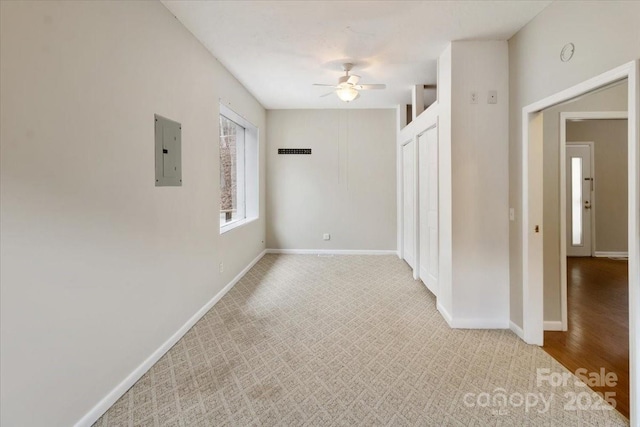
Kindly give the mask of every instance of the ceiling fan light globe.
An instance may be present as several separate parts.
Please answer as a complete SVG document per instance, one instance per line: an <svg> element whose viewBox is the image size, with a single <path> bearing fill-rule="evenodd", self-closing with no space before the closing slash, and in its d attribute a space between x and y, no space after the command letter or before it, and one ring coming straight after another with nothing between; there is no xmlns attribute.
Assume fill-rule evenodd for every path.
<svg viewBox="0 0 640 427"><path fill-rule="evenodd" d="M358 95L358 91L354 89L351 87L345 87L337 90L336 91L337 96L343 101L345 102L349 102L355 99Z"/></svg>

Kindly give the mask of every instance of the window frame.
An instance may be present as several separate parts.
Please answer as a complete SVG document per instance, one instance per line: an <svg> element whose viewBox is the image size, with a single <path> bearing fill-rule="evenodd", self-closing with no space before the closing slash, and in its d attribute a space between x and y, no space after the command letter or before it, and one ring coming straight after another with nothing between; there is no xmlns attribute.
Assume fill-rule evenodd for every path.
<svg viewBox="0 0 640 427"><path fill-rule="evenodd" d="M243 217L220 225L220 235L259 219L259 135L258 128L246 119L221 102L218 117L218 126L221 116L231 121L244 130L242 137L236 140L236 172L238 176L236 180L238 198L237 202L238 210L242 204ZM219 214L222 200L220 181L218 187ZM218 135L218 148L220 144L220 129ZM220 155L218 155L219 168L221 168Z"/></svg>

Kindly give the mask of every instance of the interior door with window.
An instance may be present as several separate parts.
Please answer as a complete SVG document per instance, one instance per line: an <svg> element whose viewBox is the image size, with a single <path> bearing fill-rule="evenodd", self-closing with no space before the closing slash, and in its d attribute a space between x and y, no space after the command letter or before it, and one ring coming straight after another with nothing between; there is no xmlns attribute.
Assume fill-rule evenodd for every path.
<svg viewBox="0 0 640 427"><path fill-rule="evenodd" d="M592 256L592 203L594 191L594 183L592 167L592 149L590 144L572 144L566 146L566 159L567 231L567 256Z"/></svg>

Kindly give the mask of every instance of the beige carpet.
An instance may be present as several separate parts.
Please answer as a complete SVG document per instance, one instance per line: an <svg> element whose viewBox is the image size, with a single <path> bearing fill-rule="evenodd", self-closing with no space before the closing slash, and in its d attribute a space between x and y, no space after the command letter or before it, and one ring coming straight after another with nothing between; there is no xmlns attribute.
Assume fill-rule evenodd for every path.
<svg viewBox="0 0 640 427"><path fill-rule="evenodd" d="M436 309L434 296L419 282L412 279L408 266L393 256L346 256L326 257L295 255L267 255L99 420L95 426L315 426L493 426L593 426L628 425L628 421L593 397L589 389L575 384L574 376L563 386L553 387L546 381L537 387L536 368L547 368L559 373L567 371L539 347L527 345L507 330L450 330ZM564 406L572 403L572 392L578 399L573 410ZM552 403L546 412L542 399ZM529 409L522 403L523 399L530 399Z"/></svg>

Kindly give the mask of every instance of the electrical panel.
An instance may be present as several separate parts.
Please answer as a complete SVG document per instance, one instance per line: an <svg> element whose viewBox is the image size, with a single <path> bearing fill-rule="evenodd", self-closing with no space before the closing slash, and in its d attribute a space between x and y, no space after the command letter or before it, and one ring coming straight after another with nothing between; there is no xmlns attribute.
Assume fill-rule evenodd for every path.
<svg viewBox="0 0 640 427"><path fill-rule="evenodd" d="M182 186L181 158L181 124L163 117L156 114L154 118L155 122L155 186Z"/></svg>

